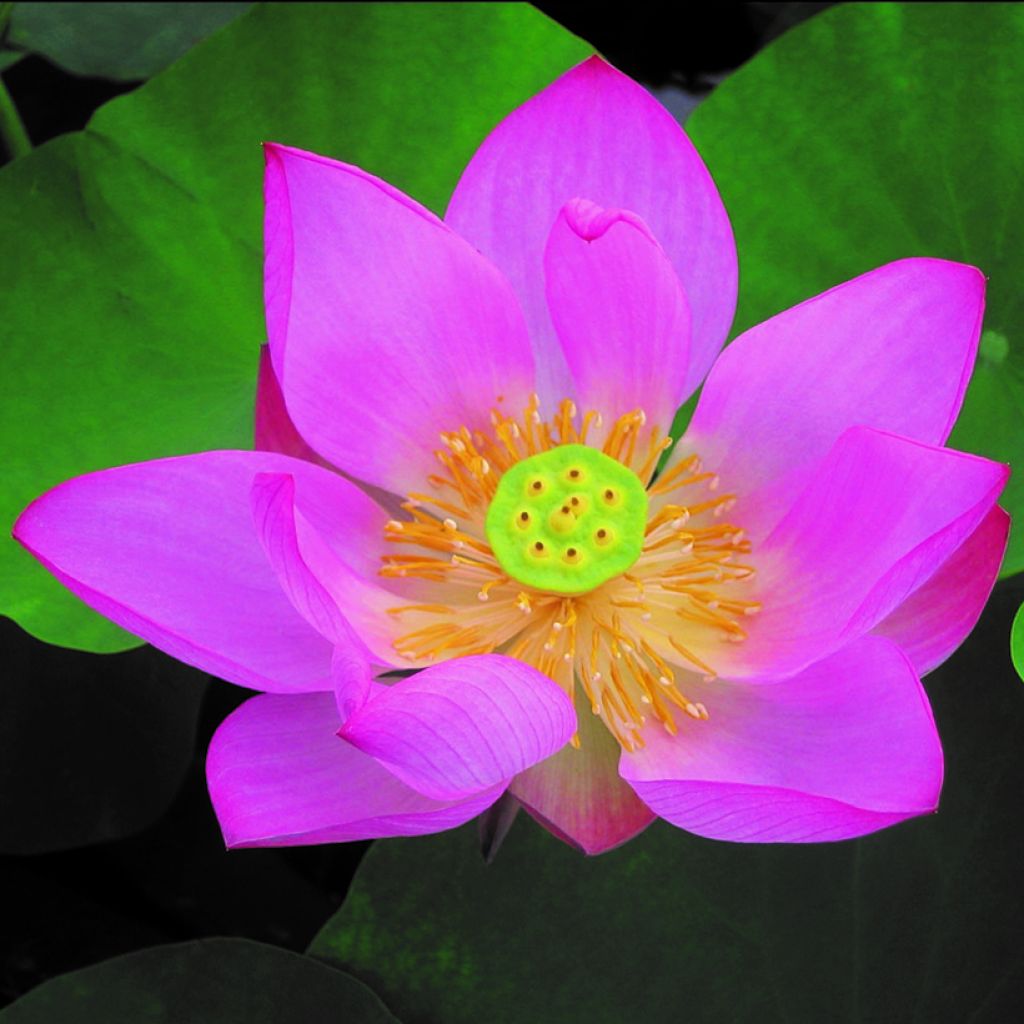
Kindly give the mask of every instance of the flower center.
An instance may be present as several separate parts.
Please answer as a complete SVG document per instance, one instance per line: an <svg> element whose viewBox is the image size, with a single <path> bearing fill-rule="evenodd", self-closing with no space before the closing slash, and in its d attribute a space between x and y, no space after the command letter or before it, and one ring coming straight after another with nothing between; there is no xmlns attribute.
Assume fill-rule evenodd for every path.
<svg viewBox="0 0 1024 1024"><path fill-rule="evenodd" d="M655 469L671 441L637 409L619 416L606 430L596 410L579 415L574 403L566 398L549 420L542 419L536 395L520 416L494 410L489 429L460 428L441 434L440 469L402 505L408 518L388 521L384 537L397 550L384 556L381 575L396 582L408 601L388 610L396 621L394 650L413 667L454 657L498 652L531 664L560 684L572 698L579 691L626 751L643 747L643 731L652 719L674 735L679 714L703 722L710 713L692 687L715 680L714 659L720 645L745 639L744 618L759 611L744 531L724 519L736 497L720 491L717 475L704 470L696 453L683 453L658 477Z"/></svg>
<svg viewBox="0 0 1024 1024"><path fill-rule="evenodd" d="M540 591L562 594L578 594L590 591L629 569L642 554L648 502L644 487L635 473L601 451L578 444L565 444L526 458L509 469L501 478L486 515L485 533L500 566L510 578Z"/></svg>

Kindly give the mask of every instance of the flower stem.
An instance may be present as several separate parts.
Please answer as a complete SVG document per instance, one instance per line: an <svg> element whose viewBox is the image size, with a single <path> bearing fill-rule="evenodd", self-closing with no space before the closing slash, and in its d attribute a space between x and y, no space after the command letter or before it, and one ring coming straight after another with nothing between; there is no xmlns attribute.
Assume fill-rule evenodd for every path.
<svg viewBox="0 0 1024 1024"><path fill-rule="evenodd" d="M0 77L0 142L9 157L13 159L24 155L31 151L32 146L20 116L1 76ZM5 37L7 26L14 3L3 1L0 5L0 41Z"/></svg>
<svg viewBox="0 0 1024 1024"><path fill-rule="evenodd" d="M6 151L10 158L14 159L25 155L31 151L32 147L26 131L16 107L1 77L0 78L0 143Z"/></svg>

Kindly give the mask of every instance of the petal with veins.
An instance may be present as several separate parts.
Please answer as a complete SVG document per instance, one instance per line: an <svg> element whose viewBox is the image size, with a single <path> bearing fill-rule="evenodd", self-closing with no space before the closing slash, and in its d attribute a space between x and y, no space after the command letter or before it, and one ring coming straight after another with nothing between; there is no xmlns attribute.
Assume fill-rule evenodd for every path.
<svg viewBox="0 0 1024 1024"><path fill-rule="evenodd" d="M889 640L868 636L785 681L762 686L724 681L703 685L699 692L712 717L705 723L684 720L675 738L656 725L645 730L646 747L641 752L622 755L620 772L655 813L683 829L711 838L748 842L821 842L855 837L936 809L943 777L943 756L927 698L907 658Z"/></svg>
<svg viewBox="0 0 1024 1024"><path fill-rule="evenodd" d="M461 423L474 428L488 424L491 408L521 409L533 388L533 360L522 314L509 284L489 262L428 211L392 187L357 168L281 145L266 146L268 213L266 246L268 330L272 359L290 415L302 437L324 458L357 478L401 494L421 488L435 466L440 432Z"/></svg>
<svg viewBox="0 0 1024 1024"><path fill-rule="evenodd" d="M454 659L379 688L359 710L350 715L338 735L376 759L409 786L434 799L449 800L470 796L500 784L503 788L518 773L554 753L567 743L577 727L575 715L568 697L551 679L529 666L496 654Z"/></svg>
<svg viewBox="0 0 1024 1024"><path fill-rule="evenodd" d="M844 430L855 425L870 426L935 445L945 442L959 411L974 362L984 306L985 278L976 268L943 260L918 258L889 263L785 311L744 333L722 354L709 375L690 425L677 451L681 457L693 447L729 488L743 495L749 512L744 526L755 541L765 536Z"/></svg>
<svg viewBox="0 0 1024 1024"><path fill-rule="evenodd" d="M272 453L222 451L185 456L104 470L65 482L33 502L15 524L14 535L68 587L108 618L181 660L239 684L261 690L287 692L330 689L331 644L300 615L286 597L253 528L249 494L255 475L266 472L291 475L306 519L348 574L377 571L385 513L354 485L313 464Z"/></svg>
<svg viewBox="0 0 1024 1024"><path fill-rule="evenodd" d="M207 777L211 798L228 847L301 845L431 833L455 827L478 815L499 797L504 787L495 786L463 801L435 801L411 789L373 759L337 737L338 715L330 694L260 695L244 703L223 722L212 740L207 759Z"/></svg>
<svg viewBox="0 0 1024 1024"><path fill-rule="evenodd" d="M974 531L931 577L876 626L872 632L896 642L910 659L919 675L930 672L949 657L966 638L978 620L997 578L1007 541L1010 523L1009 516L1000 507L994 507Z"/></svg>

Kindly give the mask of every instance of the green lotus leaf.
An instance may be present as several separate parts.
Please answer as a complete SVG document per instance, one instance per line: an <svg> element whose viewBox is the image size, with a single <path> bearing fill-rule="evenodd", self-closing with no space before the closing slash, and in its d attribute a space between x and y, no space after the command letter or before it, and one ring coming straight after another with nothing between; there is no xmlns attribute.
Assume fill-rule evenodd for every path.
<svg viewBox="0 0 1024 1024"><path fill-rule="evenodd" d="M258 5L136 91L101 107L84 132L59 138L0 170L0 268L5 364L0 380L0 439L5 455L0 484L0 520L8 524L38 494L70 476L113 465L206 449L249 447L259 345L265 337L261 294L263 162L259 143L271 139L357 163L441 211L467 159L497 120L590 52L586 45L525 4ZM0 543L0 609L41 639L95 651L121 650L138 642L88 610L6 536Z"/></svg>
<svg viewBox="0 0 1024 1024"><path fill-rule="evenodd" d="M886 262L908 256L936 256L978 265L989 278L985 327L978 363L950 445L1013 464L1016 470L1001 501L1013 516L1024 513L1024 420L1024 253L1015 230L1024 219L1024 137L1020 96L1024 95L1024 7L1018 4L877 4L841 4L789 31L724 82L692 115L686 126L712 171L734 226L740 257L740 300L735 333L832 286ZM1003 574L1024 570L1024 532L1012 534Z"/></svg>
<svg viewBox="0 0 1024 1024"><path fill-rule="evenodd" d="M199 41L246 11L252 3L58 2L52 3L21 2L14 4L7 40L17 50L39 53L74 74L120 80L146 79L166 67Z"/></svg>
<svg viewBox="0 0 1024 1024"><path fill-rule="evenodd" d="M47 981L0 1012L0 1024L96 1024L266 1024L294 1021L303 1024L399 1024L372 991L351 976L286 950L243 939L211 939L151 948L109 960Z"/></svg>

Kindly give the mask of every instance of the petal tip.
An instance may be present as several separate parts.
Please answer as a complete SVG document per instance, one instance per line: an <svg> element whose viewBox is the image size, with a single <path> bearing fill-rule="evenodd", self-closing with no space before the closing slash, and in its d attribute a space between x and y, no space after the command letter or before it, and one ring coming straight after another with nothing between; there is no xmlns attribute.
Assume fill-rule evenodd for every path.
<svg viewBox="0 0 1024 1024"><path fill-rule="evenodd" d="M273 162L281 162L283 158L283 154L287 151L287 147L280 143L272 141L262 141L261 146L264 156L265 163L270 164Z"/></svg>
<svg viewBox="0 0 1024 1024"><path fill-rule="evenodd" d="M911 270L919 270L945 279L947 283L969 293L979 299L984 297L988 279L984 272L975 265L940 257L922 256L913 256L900 259L881 266L871 273L883 273L895 267Z"/></svg>
<svg viewBox="0 0 1024 1024"><path fill-rule="evenodd" d="M587 76L597 79L605 79L611 81L627 81L633 84L632 79L599 54L594 53L566 72L562 77L567 78L578 76L583 77Z"/></svg>
<svg viewBox="0 0 1024 1024"><path fill-rule="evenodd" d="M567 225L582 241L591 242L599 240L618 224L625 224L638 231L652 243L660 249L660 245L647 225L638 215L628 210L603 207L587 199L577 197L566 203L559 213Z"/></svg>
<svg viewBox="0 0 1024 1024"><path fill-rule="evenodd" d="M43 560L37 530L41 520L46 514L46 507L54 497L81 478L72 478L58 484L32 499L18 514L11 527L10 536L35 558Z"/></svg>

